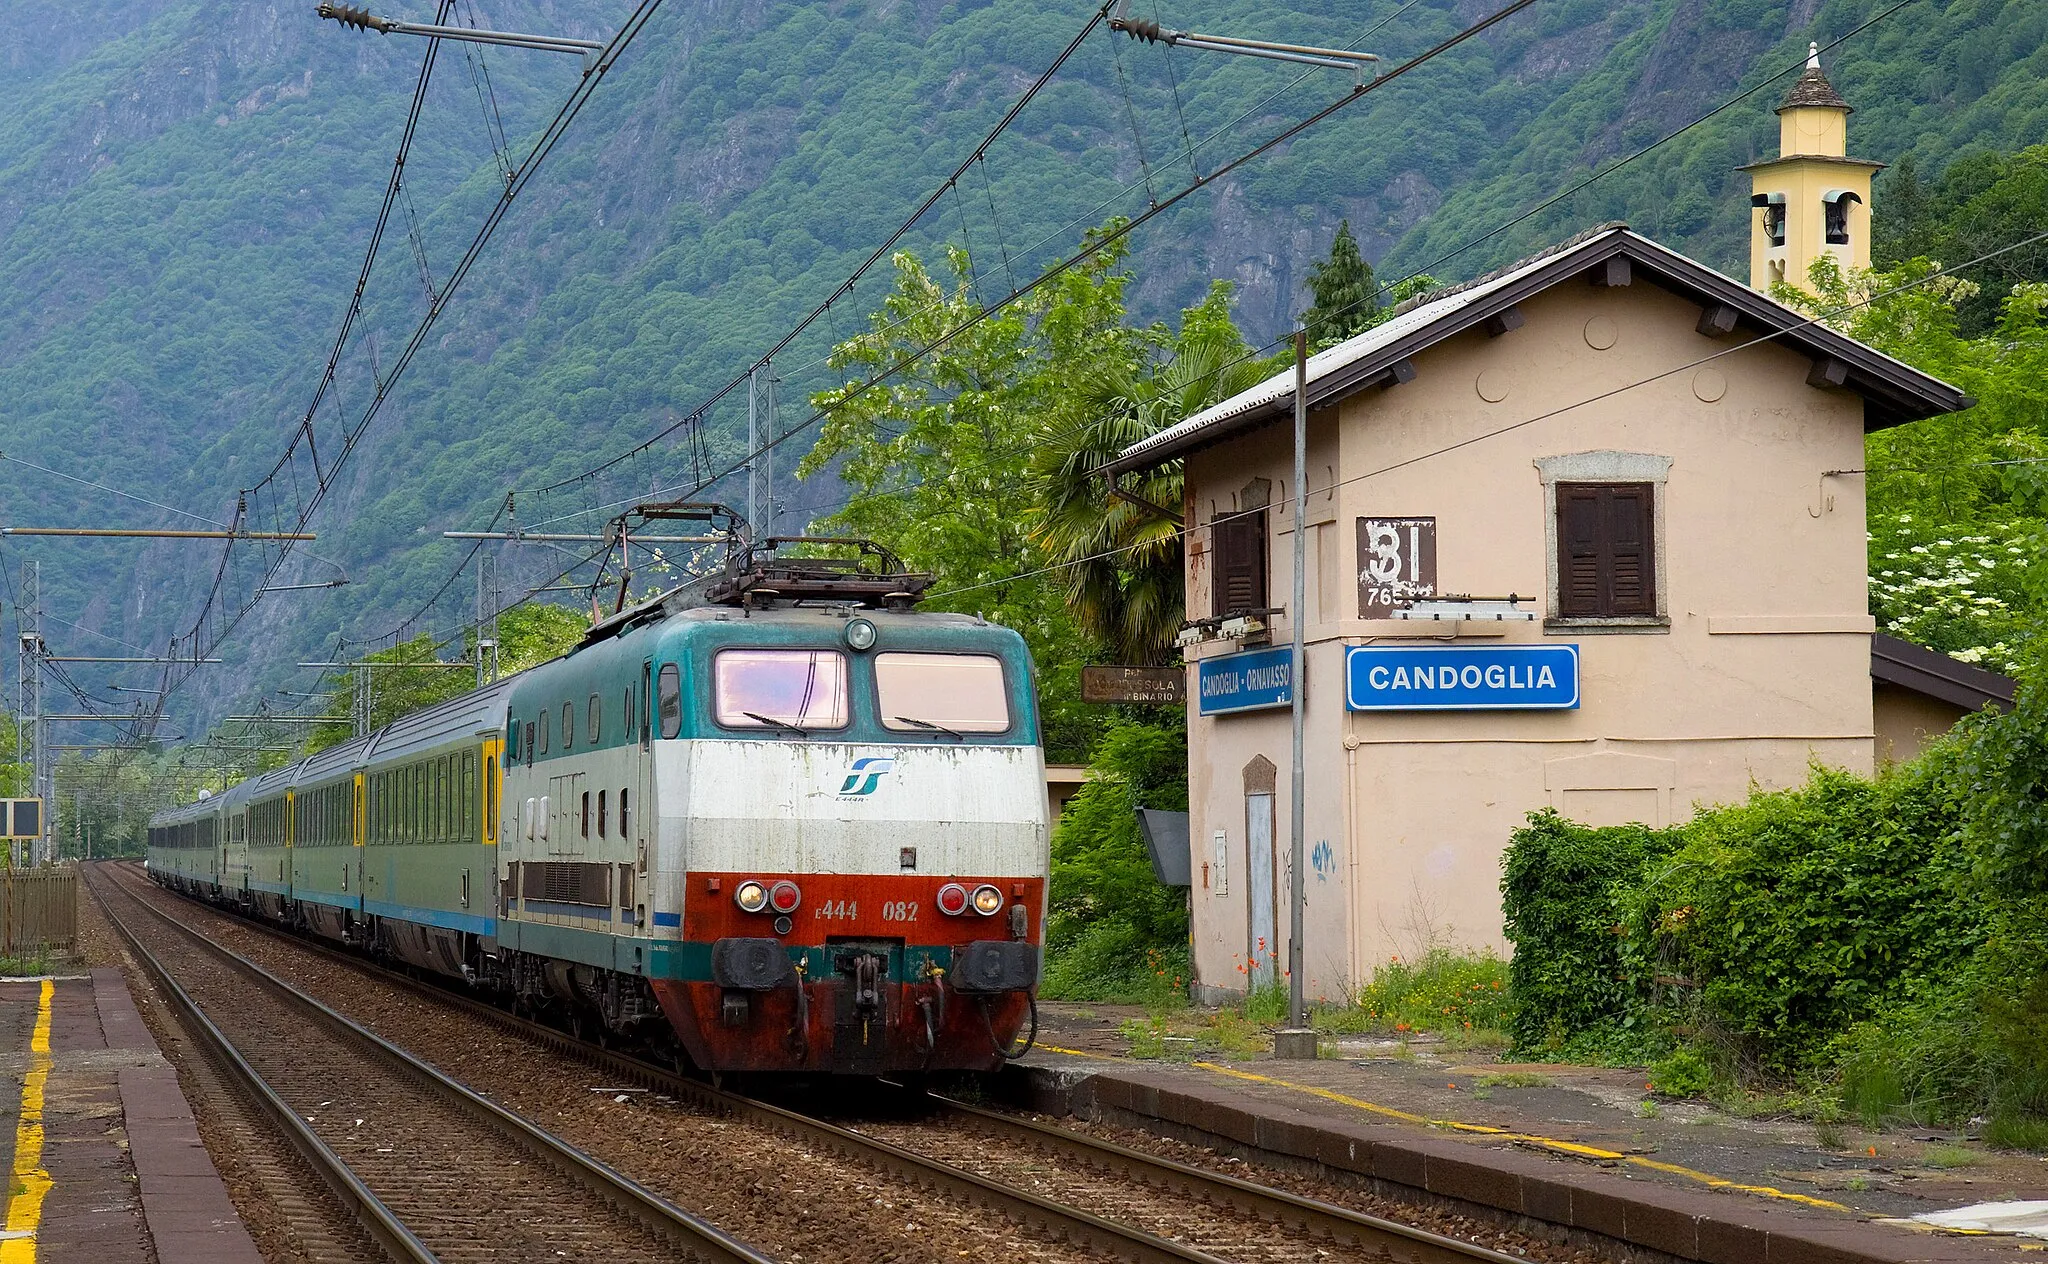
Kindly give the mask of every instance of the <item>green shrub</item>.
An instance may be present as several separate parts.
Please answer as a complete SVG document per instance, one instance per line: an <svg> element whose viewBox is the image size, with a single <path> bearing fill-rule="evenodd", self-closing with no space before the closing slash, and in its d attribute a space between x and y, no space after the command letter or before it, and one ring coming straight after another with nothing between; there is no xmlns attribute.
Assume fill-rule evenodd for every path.
<svg viewBox="0 0 2048 1264"><path fill-rule="evenodd" d="M1530 814L1527 825L1514 833L1504 863L1502 886L1506 936L1516 947L1509 969L1511 1005L1506 1024L1517 1049L1525 1053L1556 1052L1587 1041L1629 1043L1640 1039L1646 1019L1644 982L1632 976L1622 954L1622 898L1639 880L1645 863L1678 846L1677 834L1637 825L1605 828L1582 827L1547 809Z"/></svg>
<svg viewBox="0 0 2048 1264"><path fill-rule="evenodd" d="M1682 1046L1655 1064L1651 1069L1650 1083L1656 1092L1673 1097L1692 1097L1704 1094L1711 1086L1713 1077L1707 1060L1697 1049Z"/></svg>
<svg viewBox="0 0 2048 1264"><path fill-rule="evenodd" d="M1817 1070L1832 1040L1903 993L1904 981L1944 970L1969 954L1985 934L1979 904L1967 893L1969 857L1958 841L1959 819L1940 760L1914 764L1873 781L1819 766L1802 788L1754 794L1748 802L1703 812L1680 831L1684 846L1647 866L1641 885L1627 895L1625 955L1633 962L1631 977L1690 977L1696 996L1681 1010L1666 1003L1662 1021L1703 1021L1732 1040L1741 1063L1780 1077Z"/></svg>
<svg viewBox="0 0 2048 1264"><path fill-rule="evenodd" d="M1182 728L1125 722L1110 726L1099 746L1086 783L1066 807L1052 837L1050 911L1047 934L1047 967L1041 991L1047 998L1157 1004L1172 996L1183 996L1190 976L1186 893L1157 882L1135 814L1138 807L1180 811L1186 807L1186 738Z"/></svg>
<svg viewBox="0 0 2048 1264"><path fill-rule="evenodd" d="M1185 1004L1191 967L1186 943L1163 947L1146 941L1135 926L1121 920L1102 920L1084 925L1048 952L1039 992L1044 999L1142 1005L1157 1009Z"/></svg>

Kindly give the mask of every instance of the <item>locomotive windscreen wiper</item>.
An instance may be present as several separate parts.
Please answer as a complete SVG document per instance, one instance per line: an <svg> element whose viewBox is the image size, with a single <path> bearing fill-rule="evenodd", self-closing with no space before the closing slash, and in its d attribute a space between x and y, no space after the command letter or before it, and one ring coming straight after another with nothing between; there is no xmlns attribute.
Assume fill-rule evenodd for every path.
<svg viewBox="0 0 2048 1264"><path fill-rule="evenodd" d="M954 729L926 720L904 716L897 716L893 719L898 723L907 724L919 729L946 734L958 741L964 742L964 734Z"/></svg>
<svg viewBox="0 0 2048 1264"><path fill-rule="evenodd" d="M793 732L800 736L808 737L810 730L796 723L778 719L755 711L746 711L742 714L767 726L782 729Z"/></svg>

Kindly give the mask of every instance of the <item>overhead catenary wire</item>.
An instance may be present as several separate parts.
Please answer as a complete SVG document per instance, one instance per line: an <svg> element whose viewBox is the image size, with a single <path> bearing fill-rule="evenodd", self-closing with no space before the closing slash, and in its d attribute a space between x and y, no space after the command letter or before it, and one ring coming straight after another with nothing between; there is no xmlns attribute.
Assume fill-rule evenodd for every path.
<svg viewBox="0 0 2048 1264"><path fill-rule="evenodd" d="M1787 66L1689 122L1642 147L1627 156L1482 235L1475 237L1396 280L1379 282L1373 293L1334 311L1331 315L1342 315L1369 304L1376 305L1393 290L1426 275L1435 268L1607 176L1697 126L1805 65L1807 54L1803 52ZM1196 380L1218 376L1232 368L1278 352L1292 337L1287 333L1214 366ZM1822 52L1830 51L1918 0L1900 0L1824 46ZM851 498L846 504L856 504L899 494L895 491L869 492ZM1019 455L1044 442L1048 436L1038 435L1016 450ZM1160 395L1129 402L1132 408L1159 401ZM1084 422L1055 437L1062 437L1088 428ZM1201 144L1217 135L1212 132ZM1303 72L1296 82L1311 72Z"/></svg>
<svg viewBox="0 0 2048 1264"><path fill-rule="evenodd" d="M386 375L372 361L377 390L355 419L344 423L339 449L322 466L313 447L313 424L362 305L362 296L377 256L375 248L367 253L358 283L313 400L279 460L251 492L276 483L288 471L295 472L302 443L314 457L315 488L297 503L296 525L301 530L319 508L336 477L379 413L452 297L476 263L516 199L552 153L617 60L648 23L662 0L641 0L585 69L575 88L535 141L491 208L460 260L456 263ZM232 541L224 552L212 587L190 632L180 639L191 643L190 658L200 658L234 631L258 598L252 597L228 611L224 598L234 554ZM407 126L406 145L411 143L439 40L430 40ZM395 165L375 236L380 241L403 176L403 152ZM265 562L256 590L273 580L291 550L287 540ZM136 732L142 738L163 714L161 701ZM185 677L175 668L165 670L167 694ZM245 493L236 512L239 527L250 493ZM443 17L454 0L441 0Z"/></svg>
<svg viewBox="0 0 2048 1264"><path fill-rule="evenodd" d="M1313 488L1308 495L1321 495L1469 447L1654 383L1674 375L1777 340L1795 332L1869 306L1879 300L1972 268L2000 256L2048 240L2046 230L1977 256L1963 264L1941 268L1802 319L1787 326L1643 377L1476 435ZM1091 562L1105 560L1154 545L1153 541L1145 541L1009 575L1003 579L948 589L932 589L928 597L956 596L1068 569ZM1220 514L1203 524L1180 524L1177 533L1184 537L1260 510L1249 510Z"/></svg>
<svg viewBox="0 0 2048 1264"><path fill-rule="evenodd" d="M1148 183L1146 176L1128 182L1084 212L1066 221L1017 254L1019 258L1029 258L1080 226L1097 224L1108 207ZM1316 73L1313 69L1299 73L1286 84L1270 92L1192 144L1184 155L1198 176L1192 157ZM537 527L626 507L642 500L705 487L709 482L701 478L669 484L642 496L620 499L540 519L529 525ZM1354 46L1372 38L1423 1L1407 0L1352 41ZM970 281L980 303L978 275L974 270L972 246L965 211L952 180L940 186L953 190L969 255ZM874 332L887 333L937 308L937 304L915 307L897 319L877 323ZM630 459L681 428L680 424L670 427L633 450L620 454L619 460ZM830 362L833 352L829 352L796 367L800 370L816 369ZM543 493L574 485L582 476L549 486L513 494ZM700 416L709 405L700 405L690 416ZM607 467L595 467L585 475L594 475ZM845 339L835 339L835 348Z"/></svg>
<svg viewBox="0 0 2048 1264"><path fill-rule="evenodd" d="M749 380L756 370L765 367L839 301L903 239L987 151L1076 52L1090 33L1105 21L1115 0L1105 0L1056 58L1019 97L962 162L834 290L743 371L730 379L678 422L637 445L567 479L527 491L543 494L582 483L644 452L706 414L708 410Z"/></svg>
<svg viewBox="0 0 2048 1264"><path fill-rule="evenodd" d="M700 490L736 473L764 453L781 446L819 421L888 380L1040 288L1096 256L1172 206L1319 123L1361 97L1388 84L1530 6L1536 0L1513 0L1508 4L1371 81L1355 87L1343 97L1291 125L1225 163L1202 180L1191 183L1109 231L1091 237L1087 244L992 304L982 305L972 315L866 378L842 389L832 401L737 462L698 484Z"/></svg>

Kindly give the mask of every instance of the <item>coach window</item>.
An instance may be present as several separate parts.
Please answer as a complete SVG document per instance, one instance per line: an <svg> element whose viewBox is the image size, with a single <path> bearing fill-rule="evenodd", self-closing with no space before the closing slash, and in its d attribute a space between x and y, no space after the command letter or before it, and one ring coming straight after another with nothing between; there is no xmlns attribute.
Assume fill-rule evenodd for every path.
<svg viewBox="0 0 2048 1264"><path fill-rule="evenodd" d="M619 834L622 839L630 837L629 830L629 792L627 788L622 788L618 797Z"/></svg>
<svg viewBox="0 0 2048 1264"><path fill-rule="evenodd" d="M846 659L836 651L772 649L732 649L719 652L714 659L714 690L717 722L726 727L807 731L844 728L848 721L848 676Z"/></svg>
<svg viewBox="0 0 2048 1264"><path fill-rule="evenodd" d="M522 724L515 719L510 725L510 731L508 737L508 758L516 763L521 757L521 738Z"/></svg>
<svg viewBox="0 0 2048 1264"><path fill-rule="evenodd" d="M582 838L589 839L591 832L591 794L588 790L581 793L580 808L580 833Z"/></svg>
<svg viewBox="0 0 2048 1264"><path fill-rule="evenodd" d="M587 742L594 746L599 742L601 735L601 713L602 705L600 695L593 693L588 698L587 709Z"/></svg>
<svg viewBox="0 0 2048 1264"><path fill-rule="evenodd" d="M987 734L1007 732L1012 725L1002 660L990 655L892 652L876 655L875 668L880 714L885 727L897 731L920 731L940 736L970 733Z"/></svg>
<svg viewBox="0 0 2048 1264"><path fill-rule="evenodd" d="M675 738L680 733L681 717L679 670L676 664L664 664L659 671L658 706L661 736L665 739Z"/></svg>
<svg viewBox="0 0 2048 1264"><path fill-rule="evenodd" d="M607 837L607 820L608 814L607 791L601 789L597 794L597 806L596 817L598 838L603 839Z"/></svg>
<svg viewBox="0 0 2048 1264"><path fill-rule="evenodd" d="M573 750L575 728L573 703L565 701L561 707L562 732L563 748L565 752Z"/></svg>
<svg viewBox="0 0 2048 1264"><path fill-rule="evenodd" d="M548 754L550 742L548 713L544 710L538 715L538 749L541 754Z"/></svg>

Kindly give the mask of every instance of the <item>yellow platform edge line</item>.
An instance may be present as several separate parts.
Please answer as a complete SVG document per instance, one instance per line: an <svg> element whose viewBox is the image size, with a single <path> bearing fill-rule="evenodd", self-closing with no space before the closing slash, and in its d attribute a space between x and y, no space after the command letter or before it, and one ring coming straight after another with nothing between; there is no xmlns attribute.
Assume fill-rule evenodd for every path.
<svg viewBox="0 0 2048 1264"><path fill-rule="evenodd" d="M1690 1168L1575 1142L1491 1126L1434 1118L1393 1108L1333 1090L1303 1084L1210 1062L1198 1061L1190 1064L1200 1069L1254 1083L1267 1084L1315 1096L1371 1114L1410 1124L1487 1136L1532 1146L1573 1157L1623 1163L1689 1179L1707 1186L1836 1211L1853 1212L1850 1206L1769 1186L1741 1183ZM1115 1055L1090 1053L1040 1043L1037 1047L1049 1052L1085 1057L1120 1059Z"/></svg>
<svg viewBox="0 0 2048 1264"><path fill-rule="evenodd" d="M46 1086L51 1066L50 1039L54 982L45 978L41 984L37 1015L30 1045L31 1066L23 1081L20 1113L17 1122L11 1184L6 1216L7 1239L0 1241L0 1264L33 1264L37 1257L37 1235L44 1199L54 1183L41 1165L44 1145L43 1117Z"/></svg>

